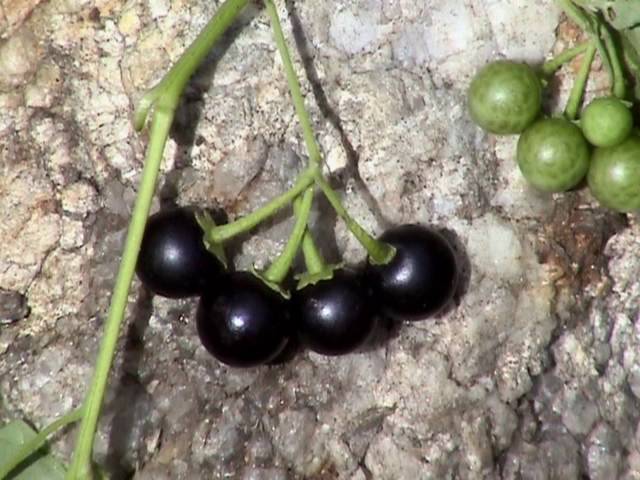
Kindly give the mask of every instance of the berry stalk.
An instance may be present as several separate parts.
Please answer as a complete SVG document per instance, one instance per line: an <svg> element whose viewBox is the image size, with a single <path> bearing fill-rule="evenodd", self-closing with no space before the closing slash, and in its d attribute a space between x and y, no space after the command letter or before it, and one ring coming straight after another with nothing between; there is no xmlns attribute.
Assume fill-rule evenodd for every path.
<svg viewBox="0 0 640 480"><path fill-rule="evenodd" d="M602 61L610 77L613 82L613 68L606 48L601 38L600 38L597 25L594 21L593 17L591 17L582 9L575 4L574 4L572 0L555 0L559 6L572 21L591 37L595 44Z"/></svg>
<svg viewBox="0 0 640 480"><path fill-rule="evenodd" d="M310 163L321 164L321 155L319 147L316 141L309 115L304 104L304 98L301 91L300 83L294 69L289 50L281 25L277 10L272 0L265 0L265 6L271 22L275 42L280 54L293 102L303 133Z"/></svg>
<svg viewBox="0 0 640 480"><path fill-rule="evenodd" d="M591 42L585 53L580 69L576 76L570 95L565 108L565 117L569 120L574 120L576 119L586 86L596 50L596 46L594 42Z"/></svg>
<svg viewBox="0 0 640 480"><path fill-rule="evenodd" d="M300 202L299 214L297 217L294 227L282 253L275 259L263 275L266 280L276 285L280 285L287 275L299 249L306 230L313 199L313 188L309 187L304 193Z"/></svg>
<svg viewBox="0 0 640 480"><path fill-rule="evenodd" d="M617 97L623 99L626 95L626 86L625 77L619 52L617 46L609 29L602 21L600 25L605 46L611 62L612 72L612 79L611 92Z"/></svg>
<svg viewBox="0 0 640 480"><path fill-rule="evenodd" d="M307 272L312 275L317 274L326 270L326 264L314 241L311 233L307 225L302 241L302 250ZM294 212L297 217L301 217L301 201L297 198L294 204Z"/></svg>
<svg viewBox="0 0 640 480"><path fill-rule="evenodd" d="M238 235L246 232L252 229L284 207L288 205L314 183L315 177L318 171L318 166L310 165L306 170L301 173L293 187L282 194L274 198L262 207L239 219L231 223L213 228L205 232L205 237L207 241L217 244L228 240Z"/></svg>
<svg viewBox="0 0 640 480"><path fill-rule="evenodd" d="M309 274L318 274L326 269L326 265L322 256L316 245L310 232L307 227L307 229L302 241L302 250L306 268Z"/></svg>
<svg viewBox="0 0 640 480"><path fill-rule="evenodd" d="M542 65L541 70L542 74L546 77L551 75L563 65L586 51L591 43L591 41L587 41L563 51L553 58L547 61Z"/></svg>
<svg viewBox="0 0 640 480"><path fill-rule="evenodd" d="M319 164L321 160L321 154L314 135L309 116L304 104L304 99L301 93L300 84L292 64L288 46L283 34L280 20L275 6L272 0L265 0L266 9L271 21L274 37L285 68L285 72L295 107L303 132L309 156L310 165ZM342 219L352 233L369 253L374 263L388 263L395 253L395 249L391 246L378 241L374 238L352 218L344 207L337 193L333 190L319 170L315 176L316 183L337 213Z"/></svg>
<svg viewBox="0 0 640 480"><path fill-rule="evenodd" d="M339 217L343 220L350 231L357 239L367 252L370 257L372 264L377 265L385 264L391 261L395 253L395 248L389 244L379 241L373 237L352 218L342 203L337 193L331 187L327 180L322 175L316 175L316 183L323 192L325 196L336 212Z"/></svg>

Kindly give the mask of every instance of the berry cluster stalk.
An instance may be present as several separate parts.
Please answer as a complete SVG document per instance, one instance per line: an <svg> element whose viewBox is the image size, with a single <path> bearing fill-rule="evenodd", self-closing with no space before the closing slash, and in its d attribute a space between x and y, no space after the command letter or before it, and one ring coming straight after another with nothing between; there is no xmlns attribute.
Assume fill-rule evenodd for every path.
<svg viewBox="0 0 640 480"><path fill-rule="evenodd" d="M577 5L571 0L556 0L558 5L572 21L578 25L581 29L589 35L593 44L594 44L599 56L607 71L611 82L611 93L622 100L626 95L626 84L620 54L611 32L606 23L597 14L586 11ZM572 118L568 114L567 118Z"/></svg>
<svg viewBox="0 0 640 480"><path fill-rule="evenodd" d="M284 66L286 77L298 118L302 128L309 157L310 164L319 164L321 160L320 150L315 139L309 115L305 107L299 81L294 69L289 51L282 29L277 10L272 0L265 0L266 9L271 21L275 41L279 51ZM374 263L386 263L390 261L395 253L395 249L391 246L375 239L352 218L344 207L337 193L333 190L320 171L318 171L315 178L316 182L336 212L345 223L354 236L358 239L368 253ZM307 251L309 246L307 240Z"/></svg>

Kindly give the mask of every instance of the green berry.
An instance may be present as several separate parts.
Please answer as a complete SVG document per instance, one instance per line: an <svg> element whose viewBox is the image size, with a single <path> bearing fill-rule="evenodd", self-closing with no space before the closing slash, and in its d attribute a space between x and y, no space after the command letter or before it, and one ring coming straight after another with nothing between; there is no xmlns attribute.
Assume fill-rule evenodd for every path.
<svg viewBox="0 0 640 480"><path fill-rule="evenodd" d="M547 118L537 122L524 131L518 142L517 149L517 161L524 178L537 189L548 192L559 192L568 190L574 187L583 179L587 172L589 164L589 147L580 129L568 120L560 118Z"/></svg>
<svg viewBox="0 0 640 480"><path fill-rule="evenodd" d="M632 113L622 101L614 97L603 97L593 100L584 110L581 117L581 125L584 135L591 144L601 147L608 147L616 145L620 143L628 137L633 127L633 122Z"/></svg>
<svg viewBox="0 0 640 480"><path fill-rule="evenodd" d="M485 130L497 134L507 134L520 133L535 120L541 110L542 88L540 81L534 70L526 64L509 61L496 61L485 66L477 73L471 83L468 94L468 105L472 119Z"/></svg>
<svg viewBox="0 0 640 480"><path fill-rule="evenodd" d="M589 187L592 193L603 206L621 212L640 211L640 137L634 134L616 146L597 148L593 154L587 178Z"/></svg>

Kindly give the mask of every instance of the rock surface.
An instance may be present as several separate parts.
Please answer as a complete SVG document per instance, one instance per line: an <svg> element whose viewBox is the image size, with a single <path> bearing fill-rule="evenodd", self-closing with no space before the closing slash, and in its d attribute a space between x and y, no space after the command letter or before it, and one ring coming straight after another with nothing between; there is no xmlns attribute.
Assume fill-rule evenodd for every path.
<svg viewBox="0 0 640 480"><path fill-rule="evenodd" d="M466 266L465 286L452 309L435 319L405 325L382 344L336 359L303 352L286 364L244 371L227 368L209 357L198 341L193 322L194 302L151 298L136 281L97 439L95 456L116 478L167 479L235 478L244 480L492 478L599 479L640 479L640 256L640 225L637 217L622 217L600 210L585 190L552 197L537 193L525 185L513 162L515 139L486 136L471 123L465 108L465 90L475 69L494 57L511 57L537 63L572 40L569 29L557 29L561 18L552 1L500 0L341 0L334 2L278 1L287 37L296 41L295 59L321 146L350 211L370 232L379 233L392 223L423 222L445 229L456 239ZM166 0L111 2L100 0L8 0L0 5L0 293L0 421L22 416L42 426L81 401L90 377L144 157L147 136L134 133L130 116L140 93L158 81L203 26L221 2ZM224 206L232 217L244 214L291 185L305 158L304 145L265 14L253 4L189 85L167 147L154 209L169 203ZM237 266L264 265L283 245L292 221L285 214L261 228L240 247ZM351 263L363 259L363 251L323 203L315 214L315 231L328 252ZM569 87L570 65L560 73L549 108L558 108ZM66 434L53 447L68 459L74 436ZM590 82L592 95L603 85Z"/></svg>

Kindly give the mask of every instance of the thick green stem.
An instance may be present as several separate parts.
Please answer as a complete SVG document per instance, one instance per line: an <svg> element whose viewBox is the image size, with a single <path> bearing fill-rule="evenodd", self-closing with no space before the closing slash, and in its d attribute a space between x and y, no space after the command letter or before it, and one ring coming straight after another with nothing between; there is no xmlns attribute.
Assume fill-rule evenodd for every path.
<svg viewBox="0 0 640 480"><path fill-rule="evenodd" d="M262 207L239 219L229 224L218 226L206 233L207 240L217 243L221 243L238 235L246 232L257 226L263 221L273 215L279 210L289 204L306 189L314 183L315 176L318 170L316 166L311 166L301 173L293 187L282 194L274 198Z"/></svg>
<svg viewBox="0 0 640 480"><path fill-rule="evenodd" d="M586 86L592 63L595 55L596 49L595 44L591 43L585 54L579 71L575 78L574 82L565 110L565 117L570 120L576 120L578 112Z"/></svg>
<svg viewBox="0 0 640 480"><path fill-rule="evenodd" d="M84 412L71 465L66 475L67 480L86 480L92 478L91 458L94 438L120 330L134 273L142 238L155 188L166 141L181 94L186 84L214 44L230 26L239 13L247 4L249 0L226 0L208 24L161 82L143 97L135 114L134 123L138 130L144 126L148 112L153 105L155 111L151 124L148 149L139 189L135 204L113 293L110 307L89 393L83 406Z"/></svg>
<svg viewBox="0 0 640 480"><path fill-rule="evenodd" d="M313 187L309 187L303 195L295 225L282 253L276 259L264 273L264 277L269 281L279 285L285 278L288 273L298 251L306 230L309 216L313 199Z"/></svg>
<svg viewBox="0 0 640 480"><path fill-rule="evenodd" d="M156 184L164 148L173 118L173 112L157 109L151 125L149 146L137 198L135 204L113 293L110 307L89 393L84 405L85 410L77 439L72 463L67 473L67 480L85 480L91 478L91 459L94 437L108 379L110 368L112 363L133 277L144 230Z"/></svg>
<svg viewBox="0 0 640 480"><path fill-rule="evenodd" d="M317 248L310 231L308 225L302 240L302 249L306 268L308 273L313 274L318 274L326 269L326 265L321 254ZM300 218L301 212L301 201L298 197L294 202L294 211L296 216Z"/></svg>
<svg viewBox="0 0 640 480"><path fill-rule="evenodd" d="M29 441L23 444L10 460L0 468L0 479L4 479L17 467L43 446L49 436L58 430L74 422L78 421L81 417L83 412L83 408L78 408L67 413L54 421L41 431L33 438Z"/></svg>
<svg viewBox="0 0 640 480"><path fill-rule="evenodd" d="M565 50L553 58L544 63L541 68L542 74L545 76L550 76L564 64L572 60L579 55L586 51L591 42L587 41L569 49Z"/></svg>
<svg viewBox="0 0 640 480"><path fill-rule="evenodd" d="M278 14L275 6L272 0L265 0L266 9L271 21L275 41L281 57L285 71L286 78L289 86L295 108L303 133L310 161L317 164L321 163L321 154L313 132L310 118L304 105L304 98L302 94L299 81L294 69L288 47L282 29Z"/></svg>
<svg viewBox="0 0 640 480"><path fill-rule="evenodd" d="M386 264L392 259L395 253L395 249L390 245L379 241L373 237L356 222L352 218L344 207L338 195L323 176L317 174L316 179L316 183L321 189L327 199L338 215L345 223L350 231L358 240L366 250L374 264Z"/></svg>
<svg viewBox="0 0 640 480"><path fill-rule="evenodd" d="M139 102L134 117L134 126L136 130L141 130L144 126L149 109L162 97L164 106L175 111L179 102L181 94L189 80L218 40L229 28L238 15L248 3L249 0L226 0L218 9L212 18L174 65L158 84L147 92Z"/></svg>

